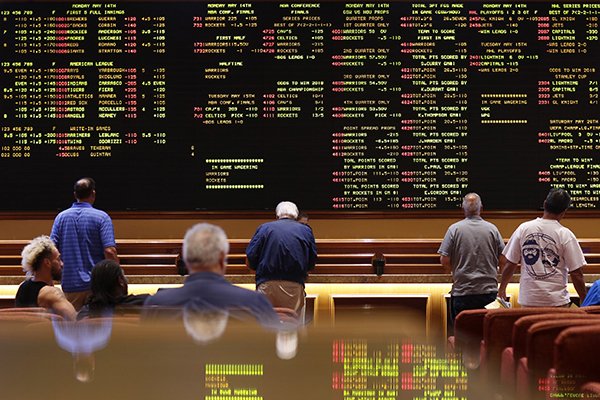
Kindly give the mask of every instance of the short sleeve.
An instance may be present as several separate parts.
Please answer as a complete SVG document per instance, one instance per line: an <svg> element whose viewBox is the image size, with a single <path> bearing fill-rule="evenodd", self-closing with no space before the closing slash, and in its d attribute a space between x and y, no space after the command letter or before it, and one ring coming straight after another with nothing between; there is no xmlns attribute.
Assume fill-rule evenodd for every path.
<svg viewBox="0 0 600 400"><path fill-rule="evenodd" d="M503 239L499 231L496 228L495 232L497 241L498 251L498 255L502 254L503 250L504 250L505 246Z"/></svg>
<svg viewBox="0 0 600 400"><path fill-rule="evenodd" d="M504 248L502 253L506 258L509 261L514 264L518 264L521 259L521 227L520 225L511 236L508 242Z"/></svg>
<svg viewBox="0 0 600 400"><path fill-rule="evenodd" d="M59 217L57 216L54 221L51 231L50 237L51 239L57 247L59 249L61 248L60 237L59 229L60 225Z"/></svg>
<svg viewBox="0 0 600 400"><path fill-rule="evenodd" d="M100 227L100 232L103 248L116 247L116 244L114 234L114 230L112 222L109 216L105 215L102 219Z"/></svg>
<svg viewBox="0 0 600 400"><path fill-rule="evenodd" d="M451 226L447 231L442 242L438 251L438 255L439 254L443 256L451 256L452 247L454 234L454 231Z"/></svg>
<svg viewBox="0 0 600 400"><path fill-rule="evenodd" d="M576 270L583 266L587 265L584 255L578 242L575 236L571 232L571 237L564 245L564 262L567 267L569 272Z"/></svg>

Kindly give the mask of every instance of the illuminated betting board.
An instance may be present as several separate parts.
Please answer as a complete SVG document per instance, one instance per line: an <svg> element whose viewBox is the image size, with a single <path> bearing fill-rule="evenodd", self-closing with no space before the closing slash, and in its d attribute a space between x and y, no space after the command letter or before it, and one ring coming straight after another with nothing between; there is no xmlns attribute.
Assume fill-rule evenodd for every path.
<svg viewBox="0 0 600 400"><path fill-rule="evenodd" d="M271 210L279 200L289 199L308 210L356 211L453 210L470 190L480 193L488 210L537 210L549 188L560 185L571 192L576 208L597 210L600 206L599 2L454 2L375 1L277 2L268 1L2 2L0 6L0 167L3 171L0 210L54 210L68 206L72 183L81 176L93 176L98 182L100 206L109 210Z"/></svg>

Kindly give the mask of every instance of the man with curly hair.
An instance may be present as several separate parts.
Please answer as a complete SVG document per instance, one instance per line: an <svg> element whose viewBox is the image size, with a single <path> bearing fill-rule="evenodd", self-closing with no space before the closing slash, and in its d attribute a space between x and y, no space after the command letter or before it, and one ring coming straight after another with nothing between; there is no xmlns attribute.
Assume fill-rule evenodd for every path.
<svg viewBox="0 0 600 400"><path fill-rule="evenodd" d="M59 281L61 278L63 265L60 254L53 241L47 236L40 236L33 239L21 252L23 269L26 273L27 279L20 285L15 298L15 307L43 307L69 320L74 320L76 316L76 312L73 306L65 297L63 292L54 286L54 280Z"/></svg>

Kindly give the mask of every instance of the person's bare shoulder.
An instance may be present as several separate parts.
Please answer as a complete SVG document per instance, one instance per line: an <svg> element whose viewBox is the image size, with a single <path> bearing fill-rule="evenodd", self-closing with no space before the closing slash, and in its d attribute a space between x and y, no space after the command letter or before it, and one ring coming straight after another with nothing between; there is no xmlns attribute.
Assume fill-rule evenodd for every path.
<svg viewBox="0 0 600 400"><path fill-rule="evenodd" d="M54 312L69 320L74 320L76 317L76 312L73 306L66 298L63 292L54 286L44 286L40 291L38 295L38 305Z"/></svg>

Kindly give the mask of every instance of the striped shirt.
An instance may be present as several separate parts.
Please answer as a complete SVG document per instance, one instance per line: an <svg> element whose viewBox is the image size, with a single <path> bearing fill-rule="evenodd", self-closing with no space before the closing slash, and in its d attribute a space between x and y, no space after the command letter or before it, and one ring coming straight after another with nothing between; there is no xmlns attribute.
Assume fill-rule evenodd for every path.
<svg viewBox="0 0 600 400"><path fill-rule="evenodd" d="M74 202L72 207L61 212L56 217L52 228L51 237L59 250L64 264L62 278L62 288L64 292L75 292L90 290L91 271L94 265L104 259L104 249L108 247L115 247L114 231L111 219L106 212L94 208L89 202Z"/></svg>

